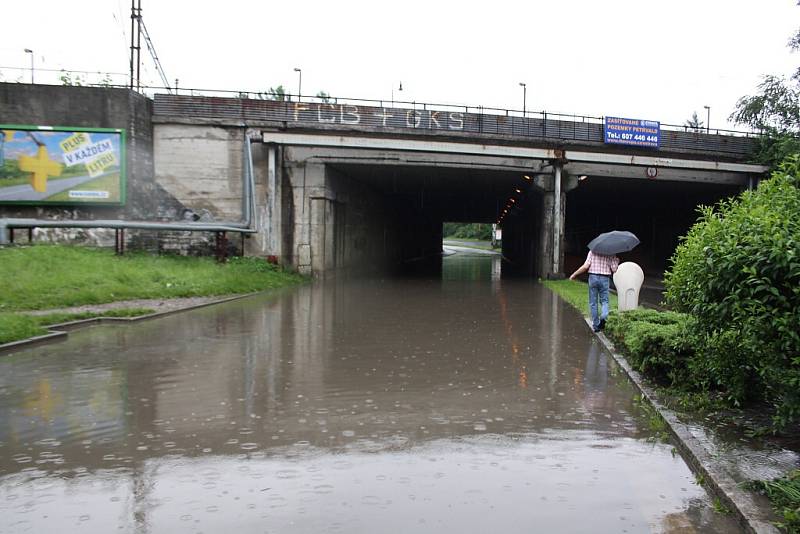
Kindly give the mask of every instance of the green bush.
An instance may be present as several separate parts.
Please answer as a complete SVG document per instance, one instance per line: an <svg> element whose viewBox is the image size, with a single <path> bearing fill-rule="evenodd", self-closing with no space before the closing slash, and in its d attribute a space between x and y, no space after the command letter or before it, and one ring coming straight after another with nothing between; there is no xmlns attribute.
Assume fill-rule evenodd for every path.
<svg viewBox="0 0 800 534"><path fill-rule="evenodd" d="M689 363L694 355L692 340L688 334L691 317L675 312L659 312L655 310L640 309L619 313L610 313L606 327L607 333L617 346L626 356L633 367L649 378L662 385L673 386L684 388L691 386L691 382L687 373Z"/></svg>
<svg viewBox="0 0 800 534"><path fill-rule="evenodd" d="M448 222L443 224L443 233L444 237L449 237L461 239L467 239L482 240L486 241L491 240L492 232L492 225L487 223L452 223Z"/></svg>
<svg viewBox="0 0 800 534"><path fill-rule="evenodd" d="M697 381L721 390L735 404L761 399L771 402L777 407L776 425L780 426L800 416L800 253L800 154L787 159L773 176L759 185L758 190L745 192L735 199L724 201L715 207L701 207L699 219L682 241L671 260L672 265L665 277L667 302L677 310L694 316L693 331L698 344L693 366Z"/></svg>

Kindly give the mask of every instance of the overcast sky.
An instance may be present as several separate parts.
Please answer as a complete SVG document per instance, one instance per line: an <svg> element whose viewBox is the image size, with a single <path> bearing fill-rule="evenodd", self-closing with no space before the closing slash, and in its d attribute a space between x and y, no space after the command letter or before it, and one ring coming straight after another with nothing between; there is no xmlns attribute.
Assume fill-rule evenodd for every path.
<svg viewBox="0 0 800 534"><path fill-rule="evenodd" d="M180 87L258 91L282 84L289 92L297 92L298 74L293 68L302 68L302 93L313 95L321 90L342 97L402 100L522 109L524 81L527 85L527 109L656 120L669 124L683 124L695 110L706 121L705 105L711 106L711 128L735 127L726 121L740 96L755 93L763 74L790 75L800 64L800 56L785 45L800 26L800 8L795 0L672 0L668 2L641 0L458 1L408 0L401 2L228 0L221 2L190 0L142 0L143 19L171 85L177 77ZM40 1L3 1L0 70L2 81L30 81L31 55L23 51L32 48L36 83L57 83L56 75L43 69L114 72L116 83L127 83L130 39L130 0L84 0L80 2ZM143 50L143 83L162 85L147 51ZM87 81L99 81L96 75L86 75Z"/></svg>

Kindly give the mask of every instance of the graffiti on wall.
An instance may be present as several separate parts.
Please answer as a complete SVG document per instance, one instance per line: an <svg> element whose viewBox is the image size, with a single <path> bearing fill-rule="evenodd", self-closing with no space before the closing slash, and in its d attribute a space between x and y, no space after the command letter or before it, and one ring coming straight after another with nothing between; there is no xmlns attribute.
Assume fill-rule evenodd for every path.
<svg viewBox="0 0 800 534"><path fill-rule="evenodd" d="M346 104L293 102L291 111L294 122L303 122L312 121L320 124L359 125L404 128L417 128L459 131L464 129L464 113L430 110L401 109L366 107Z"/></svg>

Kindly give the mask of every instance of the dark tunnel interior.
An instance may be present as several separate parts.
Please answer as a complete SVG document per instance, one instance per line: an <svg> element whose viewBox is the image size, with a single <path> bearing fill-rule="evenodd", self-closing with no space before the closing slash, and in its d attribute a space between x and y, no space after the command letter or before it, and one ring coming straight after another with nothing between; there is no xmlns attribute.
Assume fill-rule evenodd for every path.
<svg viewBox="0 0 800 534"><path fill-rule="evenodd" d="M737 194L742 189L738 186L705 183L593 177L578 182L579 186L567 194L564 246L565 250L565 270L568 274L584 261L587 250L586 245L599 233L617 229L631 231L639 237L641 244L633 251L620 255L621 261L633 261L639 264L647 274L661 276L682 237L698 218L698 205L712 205L723 199Z"/></svg>
<svg viewBox="0 0 800 534"><path fill-rule="evenodd" d="M399 262L408 265L422 258L430 258L435 265L441 252L442 224L449 221L492 223L498 220L510 198L514 198L513 207L502 221L504 265L502 274L521 274L538 276L536 258L542 249L543 201L544 195L522 171L462 167L360 164L331 164L337 174L373 192L383 203L383 212L390 212L395 239L400 242ZM634 232L642 241L638 248L620 257L624 261L636 261L650 275L661 276L679 241L697 219L697 205L708 205L738 193L741 188L737 186L702 183L619 178L589 177L565 194L564 270L567 275L584 260L588 242L599 233L615 229L625 229Z"/></svg>

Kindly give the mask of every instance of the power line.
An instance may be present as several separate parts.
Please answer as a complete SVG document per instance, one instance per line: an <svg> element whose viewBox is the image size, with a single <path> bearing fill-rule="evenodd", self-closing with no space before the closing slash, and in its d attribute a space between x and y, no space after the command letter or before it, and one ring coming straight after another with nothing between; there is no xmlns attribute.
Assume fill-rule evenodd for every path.
<svg viewBox="0 0 800 534"><path fill-rule="evenodd" d="M157 55L153 44L150 38L143 20L141 20L141 13L140 18L141 29L145 38L145 41L154 63L164 85L170 94L172 93L169 82L164 72L159 59Z"/></svg>
<svg viewBox="0 0 800 534"><path fill-rule="evenodd" d="M127 73L112 72L106 71L88 71L69 69L61 68L57 69L43 68L37 66L36 72L64 72L80 74L101 74L116 75L127 76ZM16 70L23 71L29 71L31 67L22 67L4 66L0 66L0 69Z"/></svg>

